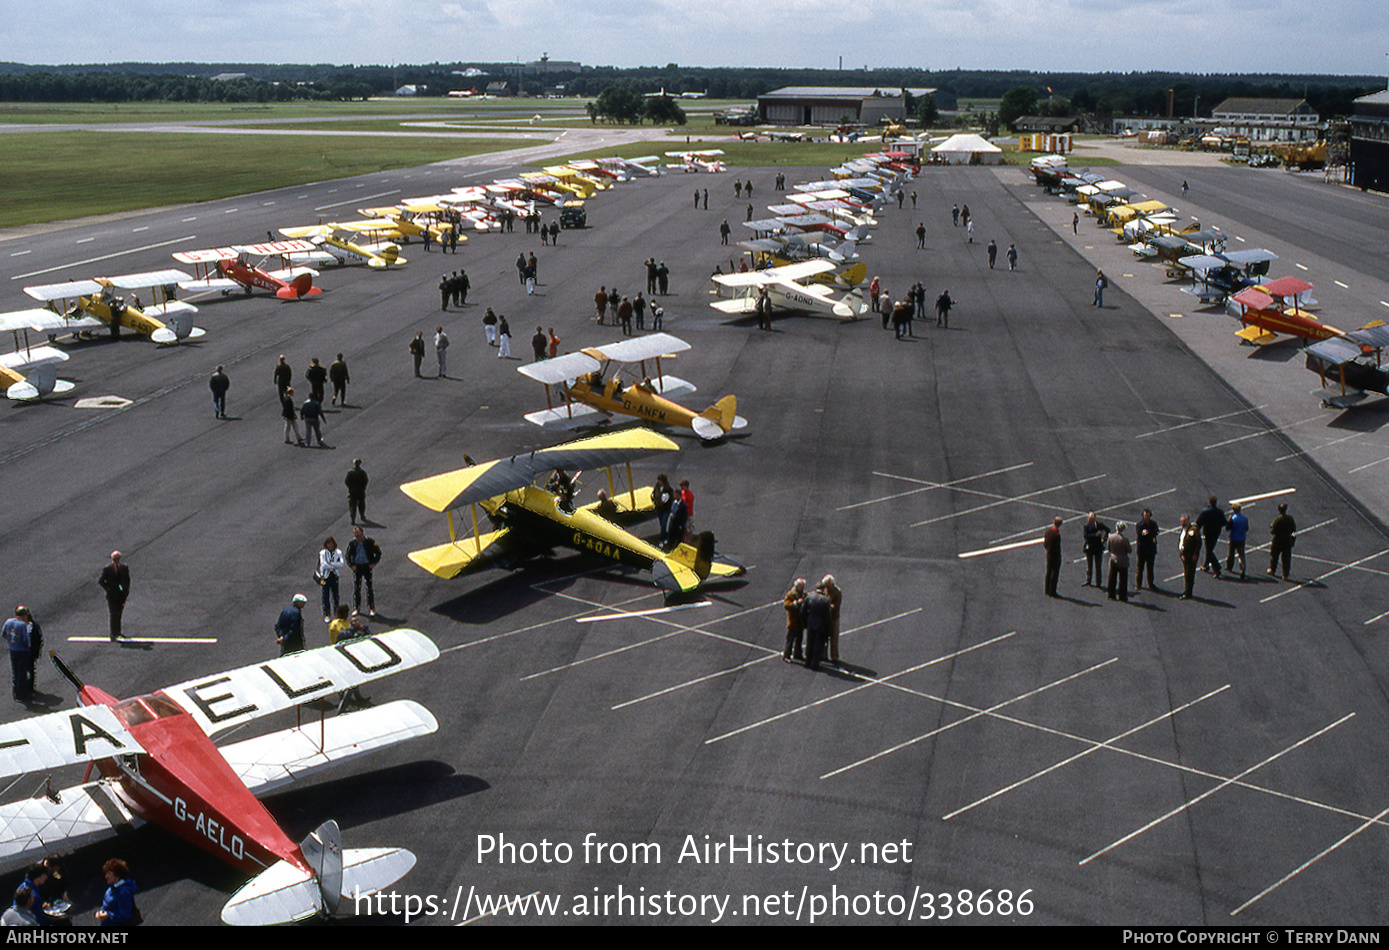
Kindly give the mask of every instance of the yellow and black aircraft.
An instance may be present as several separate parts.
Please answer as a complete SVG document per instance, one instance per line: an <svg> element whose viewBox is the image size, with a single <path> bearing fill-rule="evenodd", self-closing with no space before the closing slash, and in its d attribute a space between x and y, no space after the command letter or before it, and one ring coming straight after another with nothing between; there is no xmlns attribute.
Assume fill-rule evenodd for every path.
<svg viewBox="0 0 1389 950"><path fill-rule="evenodd" d="M668 552L626 530L619 522L652 510L650 490L632 488L631 461L680 448L675 442L647 429L610 433L468 467L401 485L403 493L431 510L448 514L450 542L409 553L410 560L437 576L449 579L496 563L511 564L560 546L596 554L622 565L652 572L654 584L670 593L691 592L710 579L726 579L744 574L744 566L715 554L713 533L703 532L693 544L681 542ZM579 507L572 505L575 487L569 473L596 468L608 469L608 497ZM453 512L470 509L473 535L459 539ZM614 494L611 467L619 464L626 465L628 490ZM479 530L477 508L484 510L494 530Z"/></svg>
<svg viewBox="0 0 1389 950"><path fill-rule="evenodd" d="M206 331L193 325L192 319L197 308L174 298L175 288L180 282L190 280L190 275L177 269L69 282L25 288L25 293L35 299L46 302L58 319L47 329L53 332L69 329L85 330L91 326L90 320L78 326L81 317L93 318L108 326L113 337L119 336L122 328L130 329L162 345L174 344L204 336ZM154 304L141 306L137 293L146 290L154 299ZM127 292L133 294L128 302L122 294Z"/></svg>
<svg viewBox="0 0 1389 950"><path fill-rule="evenodd" d="M673 402L673 398L696 392L694 385L680 378L661 375L660 360L691 348L687 342L666 333L653 333L591 348L518 367L519 372L546 385L547 409L527 414L525 419L543 427L577 428L594 423L593 414L630 416L653 423L690 428L704 440L718 440L732 430L746 427L746 420L736 414L736 396L725 396L700 413ZM616 371L608 373L613 364L640 364L637 379L626 385ZM562 405L556 409L551 400L551 386L557 389ZM657 371L654 381L646 372L646 363L653 360Z"/></svg>

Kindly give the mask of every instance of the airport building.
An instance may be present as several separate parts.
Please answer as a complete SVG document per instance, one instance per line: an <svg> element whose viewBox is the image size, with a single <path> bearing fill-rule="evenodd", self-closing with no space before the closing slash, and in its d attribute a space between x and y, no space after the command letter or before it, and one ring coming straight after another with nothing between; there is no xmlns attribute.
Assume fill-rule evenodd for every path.
<svg viewBox="0 0 1389 950"><path fill-rule="evenodd" d="M1364 189L1389 191L1389 91L1381 91L1356 99L1350 121L1350 161L1352 169L1352 183Z"/></svg>
<svg viewBox="0 0 1389 950"><path fill-rule="evenodd" d="M761 122L768 124L836 126L842 124L870 126L878 125L883 119L901 123L912 117L919 99L937 93L933 88L831 87L797 86L777 89L758 97L758 111Z"/></svg>
<svg viewBox="0 0 1389 950"><path fill-rule="evenodd" d="M1258 98L1228 98L1212 110L1211 118L1216 127L1224 129L1226 137L1242 137L1251 141L1316 142L1321 136L1321 124L1318 112L1304 99Z"/></svg>

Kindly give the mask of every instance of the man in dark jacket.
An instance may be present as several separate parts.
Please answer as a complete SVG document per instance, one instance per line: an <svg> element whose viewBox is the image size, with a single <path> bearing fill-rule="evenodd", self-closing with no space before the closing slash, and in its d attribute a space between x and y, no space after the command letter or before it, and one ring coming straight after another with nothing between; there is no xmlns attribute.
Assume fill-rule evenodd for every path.
<svg viewBox="0 0 1389 950"><path fill-rule="evenodd" d="M1057 589L1062 561L1061 540L1060 527L1064 520L1058 515L1054 520L1052 526L1045 531L1043 538L1043 547L1045 554L1045 565L1044 588L1045 595L1054 598L1058 596Z"/></svg>
<svg viewBox="0 0 1389 950"><path fill-rule="evenodd" d="M277 642L280 647L280 655L303 651L305 647L303 626L302 607L307 601L307 597L301 593L296 593L292 599L292 603L281 612L274 626Z"/></svg>
<svg viewBox="0 0 1389 950"><path fill-rule="evenodd" d="M334 390L331 404L337 404L346 405L346 388L350 379L348 369L344 359L344 354L339 353L336 360L328 367L328 377L332 384Z"/></svg>
<svg viewBox="0 0 1389 950"><path fill-rule="evenodd" d="M225 407L226 394L230 385L228 376L224 373L224 367L219 365L209 381L209 386L212 396L215 418L226 418Z"/></svg>
<svg viewBox="0 0 1389 950"><path fill-rule="evenodd" d="M359 517L365 522L365 504L366 492L369 479L367 474L362 468L362 459L355 459L352 467L347 473L344 481L347 489L350 519L352 524L356 524Z"/></svg>
<svg viewBox="0 0 1389 950"><path fill-rule="evenodd" d="M1208 573L1213 573L1217 579L1221 576L1222 570L1219 557L1215 553L1216 545L1227 524L1225 514L1217 504L1216 496L1209 496L1208 506L1199 513L1195 523L1203 535L1205 551L1202 569Z"/></svg>
<svg viewBox="0 0 1389 950"><path fill-rule="evenodd" d="M382 553L374 539L365 536L361 527L357 525L354 529L353 540L349 542L345 552L345 561L354 574L354 609L360 611L362 585L365 580L367 591L368 614L373 617L377 615L374 604L373 568L380 561Z"/></svg>
<svg viewBox="0 0 1389 950"><path fill-rule="evenodd" d="M817 586L816 590L806 596L801 607L802 615L806 638L806 662L810 669L819 669L831 628L831 601L821 586Z"/></svg>
<svg viewBox="0 0 1389 950"><path fill-rule="evenodd" d="M1282 562L1282 578L1289 581L1291 553L1295 542L1296 524L1292 516L1287 514L1287 503L1279 503L1278 514L1270 525L1270 533L1272 537L1270 547L1270 566L1267 573L1274 576L1276 565L1280 558Z"/></svg>
<svg viewBox="0 0 1389 950"><path fill-rule="evenodd" d="M114 642L123 637L121 629L123 610L130 591L131 584L129 568L123 563L121 552L113 551L111 557L111 563L104 567L99 577L98 584L104 590L108 605L110 624L110 640Z"/></svg>

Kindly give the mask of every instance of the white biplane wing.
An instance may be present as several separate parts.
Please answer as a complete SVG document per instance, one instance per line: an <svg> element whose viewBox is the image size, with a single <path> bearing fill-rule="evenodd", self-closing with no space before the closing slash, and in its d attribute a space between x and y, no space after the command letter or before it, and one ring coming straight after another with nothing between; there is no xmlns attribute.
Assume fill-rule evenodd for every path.
<svg viewBox="0 0 1389 950"><path fill-rule="evenodd" d="M715 282L727 287L762 287L770 284L791 283L835 270L837 265L827 260L809 260L758 271L712 276Z"/></svg>
<svg viewBox="0 0 1389 950"><path fill-rule="evenodd" d="M141 753L145 751L128 731L113 711L105 706L87 706L0 725L0 775L15 775L52 769L118 755Z"/></svg>
<svg viewBox="0 0 1389 950"><path fill-rule="evenodd" d="M48 309L37 308L0 315L0 330L9 332L33 330L39 332L51 333L65 331L105 328L106 324L97 318L85 315L72 317L65 316Z"/></svg>
<svg viewBox="0 0 1389 950"><path fill-rule="evenodd" d="M574 379L600 369L602 365L594 357L582 352L577 352L517 367L519 372L548 386Z"/></svg>
<svg viewBox="0 0 1389 950"><path fill-rule="evenodd" d="M93 280L80 280L24 288L25 293L32 298L43 302L74 299L84 296L99 295L103 289L103 285Z"/></svg>
<svg viewBox="0 0 1389 950"><path fill-rule="evenodd" d="M439 654L434 643L418 631L403 628L288 655L223 673L209 675L166 688L162 692L188 712L210 736L278 711L288 709L434 660Z"/></svg>

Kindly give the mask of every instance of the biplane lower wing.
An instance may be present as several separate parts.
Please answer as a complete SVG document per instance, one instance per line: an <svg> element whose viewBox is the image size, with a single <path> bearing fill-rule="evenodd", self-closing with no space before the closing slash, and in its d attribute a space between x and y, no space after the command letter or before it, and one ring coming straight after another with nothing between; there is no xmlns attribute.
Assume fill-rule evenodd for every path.
<svg viewBox="0 0 1389 950"><path fill-rule="evenodd" d="M745 295L737 298L712 301L710 305L721 312L732 315L754 313L756 308L756 297Z"/></svg>
<svg viewBox="0 0 1389 950"><path fill-rule="evenodd" d="M411 552L408 556L410 560L436 576L446 579L452 579L468 571L482 568L508 556L512 553L508 542L512 533L508 527L492 532Z"/></svg>
<svg viewBox="0 0 1389 950"><path fill-rule="evenodd" d="M121 799L116 782L104 779L55 791L52 798L45 795L0 806L0 864L9 865L31 862L51 853L70 850L104 840L144 824Z"/></svg>
<svg viewBox="0 0 1389 950"><path fill-rule="evenodd" d="M593 417L600 416L608 418L609 414L601 411L595 407L575 402L568 407L554 408L527 413L524 417L527 421L542 427L552 429L575 428L596 424L601 421Z"/></svg>
<svg viewBox="0 0 1389 950"><path fill-rule="evenodd" d="M328 718L321 723L312 723L241 741L221 748L222 755L252 793L258 796L302 779L327 767L343 763L382 748L437 731L437 721L429 711L415 701L399 700L362 711Z"/></svg>
<svg viewBox="0 0 1389 950"><path fill-rule="evenodd" d="M1251 325L1243 328L1234 334L1251 345L1262 346L1275 342L1280 338L1277 334L1264 329L1256 325Z"/></svg>

